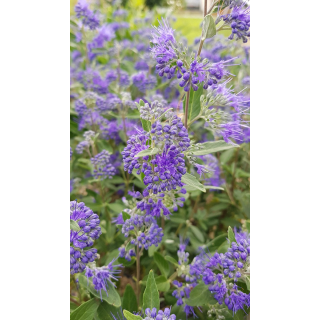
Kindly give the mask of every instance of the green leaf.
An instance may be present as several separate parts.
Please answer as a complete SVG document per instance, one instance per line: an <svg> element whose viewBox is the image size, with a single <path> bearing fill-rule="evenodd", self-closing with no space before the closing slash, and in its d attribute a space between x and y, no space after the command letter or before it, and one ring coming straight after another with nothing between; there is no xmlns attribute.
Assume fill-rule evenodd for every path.
<svg viewBox="0 0 320 320"><path fill-rule="evenodd" d="M124 295L123 297L122 308L131 312L135 311L136 313L138 310L138 308L136 295L131 285L127 284L126 288L125 289Z"/></svg>
<svg viewBox="0 0 320 320"><path fill-rule="evenodd" d="M151 270L149 273L146 285L146 288L143 295L143 309L150 308L150 309L155 308L158 310L160 309L160 303L159 294L155 280L153 271Z"/></svg>
<svg viewBox="0 0 320 320"><path fill-rule="evenodd" d="M122 214L123 220L125 221L131 218L130 214L128 214L128 213L123 211Z"/></svg>
<svg viewBox="0 0 320 320"><path fill-rule="evenodd" d="M131 261L128 261L124 258L120 258L122 257L118 258L118 262L125 266L130 266L134 264L136 260L135 257L131 257Z"/></svg>
<svg viewBox="0 0 320 320"><path fill-rule="evenodd" d="M216 190L220 190L224 191L224 188L220 187L212 186L204 186L206 189L213 190L211 189Z"/></svg>
<svg viewBox="0 0 320 320"><path fill-rule="evenodd" d="M156 252L154 254L154 258L155 262L159 268L162 274L166 277L167 277L170 271L168 262L165 259L160 253Z"/></svg>
<svg viewBox="0 0 320 320"><path fill-rule="evenodd" d="M99 301L98 301L94 298L86 302L81 305L75 310L71 313L70 318L70 320L92 320L99 306Z"/></svg>
<svg viewBox="0 0 320 320"><path fill-rule="evenodd" d="M120 297L118 293L112 284L109 283L107 288L108 294L103 290L101 290L101 295L103 300L116 307L120 307L121 305L121 301ZM88 281L86 277L85 276L81 274L79 277L79 283L85 288L92 294L96 297L100 299L100 292L96 291L93 284L91 280Z"/></svg>
<svg viewBox="0 0 320 320"><path fill-rule="evenodd" d="M190 122L199 115L201 109L200 98L203 92L203 87L204 86L200 85L197 91L195 91L192 97L192 100L190 100L190 104L188 110L188 121ZM190 90L194 91L193 90L192 87Z"/></svg>
<svg viewBox="0 0 320 320"><path fill-rule="evenodd" d="M148 255L149 257L153 257L154 253L159 249L159 245L158 247L152 246L151 245L148 249Z"/></svg>
<svg viewBox="0 0 320 320"><path fill-rule="evenodd" d="M155 279L158 290L164 292L168 291L170 288L170 283L164 275L162 275L155 278Z"/></svg>
<svg viewBox="0 0 320 320"><path fill-rule="evenodd" d="M203 305L208 303L215 304L216 302L208 289L208 288L209 287L202 282L194 288L190 293L190 298L186 300L186 304L192 306L203 306Z"/></svg>
<svg viewBox="0 0 320 320"><path fill-rule="evenodd" d="M195 188L198 189L203 192L206 192L206 190L204 186L196 179L197 178L188 173L187 173L182 176L181 181L187 185Z"/></svg>
<svg viewBox="0 0 320 320"><path fill-rule="evenodd" d="M224 188L220 187L213 186L209 186L203 185L203 186L206 190L210 190L212 189L216 190L220 190L224 191ZM187 192L195 191L199 189L189 186L184 186L184 188L185 188ZM171 221L171 218L170 219Z"/></svg>
<svg viewBox="0 0 320 320"><path fill-rule="evenodd" d="M179 266L178 262L173 258L170 256L165 256L165 259L175 265L175 266Z"/></svg>
<svg viewBox="0 0 320 320"><path fill-rule="evenodd" d="M143 320L141 316L135 315L126 310L123 310L123 313L127 320Z"/></svg>
<svg viewBox="0 0 320 320"><path fill-rule="evenodd" d="M200 230L195 226L191 225L190 228L193 233L198 239L199 241L204 242L204 237Z"/></svg>
<svg viewBox="0 0 320 320"><path fill-rule="evenodd" d="M156 120L160 120L166 113L173 110L173 108L168 108L165 112L160 115Z"/></svg>
<svg viewBox="0 0 320 320"><path fill-rule="evenodd" d="M98 316L100 320L114 320L114 319L113 315L118 318L118 315L122 313L121 309L119 307L117 308L111 305L104 301L102 303L101 302L97 311ZM120 317L119 318L120 320Z"/></svg>
<svg viewBox="0 0 320 320"><path fill-rule="evenodd" d="M110 209L116 213L120 213L124 208L125 210L125 207L123 203L119 203L115 202L113 203L108 203L107 205Z"/></svg>
<svg viewBox="0 0 320 320"><path fill-rule="evenodd" d="M160 151L159 150L158 148L148 148L150 149L146 149L141 151L137 154L136 153L135 157L142 157L156 154Z"/></svg>
<svg viewBox="0 0 320 320"><path fill-rule="evenodd" d="M245 223L245 225L249 233L250 233L250 221L247 220Z"/></svg>
<svg viewBox="0 0 320 320"><path fill-rule="evenodd" d="M79 231L81 230L77 222L73 220L70 220L70 229L74 231Z"/></svg>
<svg viewBox="0 0 320 320"><path fill-rule="evenodd" d="M151 122L147 120L141 118L141 121L143 129L148 132L151 130Z"/></svg>
<svg viewBox="0 0 320 320"><path fill-rule="evenodd" d="M245 282L248 290L250 291L250 277L248 276L245 277Z"/></svg>
<svg viewBox="0 0 320 320"><path fill-rule="evenodd" d="M238 145L229 144L222 140L218 140L220 141L211 141L197 144L197 146L201 146L201 149L197 150L191 150L194 155L204 155L216 152L233 148L238 147L240 146Z"/></svg>
<svg viewBox="0 0 320 320"><path fill-rule="evenodd" d="M232 243L233 242L237 243L237 241L236 241L234 233L231 227L229 225L228 230L228 237L230 241L230 246Z"/></svg>
<svg viewBox="0 0 320 320"><path fill-rule="evenodd" d="M227 232L216 237L208 243L206 245L207 248L211 250L209 251L216 251L216 250L219 246L225 242L226 242L227 234Z"/></svg>
<svg viewBox="0 0 320 320"><path fill-rule="evenodd" d="M211 38L216 34L216 29L215 22L212 16L210 15L206 15L203 21L202 31L201 40L203 40Z"/></svg>
<svg viewBox="0 0 320 320"><path fill-rule="evenodd" d="M230 314L232 314L234 320L243 320L245 315L245 312L244 311L240 309L241 310L238 310L234 315L232 311L229 311Z"/></svg>

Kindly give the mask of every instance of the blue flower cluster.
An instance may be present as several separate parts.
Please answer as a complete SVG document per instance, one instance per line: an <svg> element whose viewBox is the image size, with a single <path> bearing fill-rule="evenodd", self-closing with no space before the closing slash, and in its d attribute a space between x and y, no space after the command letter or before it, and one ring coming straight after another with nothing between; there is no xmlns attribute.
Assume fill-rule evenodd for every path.
<svg viewBox="0 0 320 320"><path fill-rule="evenodd" d="M152 189L150 194L146 188L143 192L143 197L141 201L138 201L136 207L147 215L151 215L153 216L160 217L161 213L165 216L167 216L171 214L170 210L176 211L178 210L178 206L182 207L186 199L181 195L186 193L186 189L182 188L180 190L176 190L172 189L168 191L161 192L156 194L152 193L153 191ZM141 196L135 196L138 198Z"/></svg>
<svg viewBox="0 0 320 320"><path fill-rule="evenodd" d="M92 278L92 280L95 290L96 290L101 293L100 294L101 300L102 302L102 297L101 290L104 290L107 294L107 289L109 284L110 284L114 286L116 285L111 281L113 280L117 281L119 277L117 275L122 271L114 268L118 268L122 266L121 264L115 265L113 265L113 264L115 260L114 258L107 266L99 267L88 267L88 265L85 269L85 275L87 279Z"/></svg>
<svg viewBox="0 0 320 320"><path fill-rule="evenodd" d="M186 284L175 280L172 284L176 286L176 290L173 291L173 296L178 300L177 305L184 305L185 303L184 298L189 298L190 290L194 287L202 280L207 285L209 290L220 305L224 303L227 307L235 313L246 306L250 307L250 295L245 293L238 288L237 282L241 277L245 282L245 277L250 273L250 238L248 233L235 230L235 234L236 242L233 242L228 250L225 254L221 253L212 255L202 250L201 255L196 256L191 264L187 266L188 260L188 256L185 252L187 242L180 241L178 253L179 260L178 275L186 281ZM194 309L186 304L184 310L187 314L194 315Z"/></svg>
<svg viewBox="0 0 320 320"><path fill-rule="evenodd" d="M145 103L145 105L140 107L140 117L145 120L150 120L148 121L156 120L163 114L164 110L164 105L156 99L152 99L154 100L151 104L147 103Z"/></svg>
<svg viewBox="0 0 320 320"><path fill-rule="evenodd" d="M198 170L197 171L200 176L201 176L203 172L205 173L203 179L203 184L209 186L214 186L219 187L226 182L221 177L221 170L220 168L218 159L214 156L210 154L207 155L202 156L198 157L204 162L204 165L196 165Z"/></svg>
<svg viewBox="0 0 320 320"><path fill-rule="evenodd" d="M233 5L233 9L231 13L224 15L220 16L226 23L230 25L232 29L232 33L229 37L230 40L233 40L235 35L236 36L236 40L242 39L243 43L245 43L248 41L247 37L250 37L250 7L248 7L244 1L242 3L234 6Z"/></svg>
<svg viewBox="0 0 320 320"><path fill-rule="evenodd" d="M94 240L98 239L101 234L100 221L98 215L93 213L91 209L85 206L83 202L77 203L77 201L70 201L70 220L76 221L81 230L78 231L70 230L70 266L71 274L82 272L85 268L87 263L92 262L97 258L97 251L95 248L87 249L93 246Z"/></svg>
<svg viewBox="0 0 320 320"><path fill-rule="evenodd" d="M144 312L145 316L143 319L144 320L176 320L176 316L175 314L171 314L171 309L167 308L166 307L164 311L160 310L159 309L158 313L156 308L153 308L151 311L150 308L146 308Z"/></svg>
<svg viewBox="0 0 320 320"><path fill-rule="evenodd" d="M163 235L163 230L157 224L156 220L152 216L148 215L141 216L137 214L133 214L130 219L127 219L124 223L122 227L122 232L125 237L131 237L131 244L138 245L141 249L143 245L146 250L153 245L158 246L162 239Z"/></svg>
<svg viewBox="0 0 320 320"><path fill-rule="evenodd" d="M136 256L136 254L134 250L135 249L129 249L126 253L126 249L125 246L121 246L119 249L119 257L124 258L128 261L130 262L132 257L135 256Z"/></svg>
<svg viewBox="0 0 320 320"><path fill-rule="evenodd" d="M89 9L89 4L85 1L87 0L78 0L78 2L75 7L75 12L78 19L82 18L82 23L87 26L92 30L95 30L99 25L99 19L97 15L95 14Z"/></svg>
<svg viewBox="0 0 320 320"><path fill-rule="evenodd" d="M88 151L91 144L91 142L94 136L95 136L95 132L94 132L90 130L88 131L86 131L83 136L84 136L85 140L80 142L76 147L76 151L78 154L82 154L84 150L86 150Z"/></svg>
<svg viewBox="0 0 320 320"><path fill-rule="evenodd" d="M169 26L166 20L163 19L153 33L151 53L157 62L156 69L160 77L166 75L166 79L171 79L177 72L177 78L181 79L180 86L184 88L184 91L189 91L191 86L195 92L197 91L200 84L202 84L204 89L206 89L224 79L226 75L230 74L226 69L227 63L235 59L230 59L225 61L221 61L217 63L211 63L206 59L202 60L199 58L192 57L190 63L186 62L186 58L177 47L177 46L173 31Z"/></svg>
<svg viewBox="0 0 320 320"><path fill-rule="evenodd" d="M191 291L189 287L187 286L183 286L183 283L176 280L175 279L172 283L173 285L177 287L177 289L172 292L172 295L176 298L178 299L177 304L179 306L184 304L183 300L181 299L185 297L188 298L190 297L190 291Z"/></svg>
<svg viewBox="0 0 320 320"><path fill-rule="evenodd" d="M146 92L146 91L154 88L157 82L157 81L156 77L152 75L148 75L144 72L140 71L140 72L133 75L132 76L131 78L134 85L142 92Z"/></svg>
<svg viewBox="0 0 320 320"><path fill-rule="evenodd" d="M219 304L225 303L229 309L235 312L250 305L250 295L238 290L237 281L242 277L244 280L246 272L249 273L250 267L250 242L249 235L244 232L236 233L236 239L237 243L233 242L228 250L225 254L219 253L221 254L216 253L212 256L204 252L196 258L196 263L192 263L190 266L190 274L192 275L201 276L204 283L209 286L210 291ZM227 283L228 279L232 279L234 282L231 286ZM222 272L220 273L215 273L214 271Z"/></svg>
<svg viewBox="0 0 320 320"><path fill-rule="evenodd" d="M111 163L111 159L110 154L108 151L104 150L98 154L92 158L91 157L91 162L94 167L93 175L95 179L111 179L116 173L116 169L113 163Z"/></svg>

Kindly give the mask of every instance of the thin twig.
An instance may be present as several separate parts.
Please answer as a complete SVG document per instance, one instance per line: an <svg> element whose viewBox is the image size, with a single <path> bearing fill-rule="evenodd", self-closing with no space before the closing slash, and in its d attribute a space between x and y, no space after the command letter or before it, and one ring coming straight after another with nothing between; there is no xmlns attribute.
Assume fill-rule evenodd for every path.
<svg viewBox="0 0 320 320"><path fill-rule="evenodd" d="M136 262L137 272L137 298L138 306L139 308L140 300L140 283L139 285L140 277L140 259L139 242L137 245L137 258Z"/></svg>
<svg viewBox="0 0 320 320"><path fill-rule="evenodd" d="M185 117L184 122L185 120L185 126L187 130L188 128L188 111L189 103L190 93L190 89L187 93L186 97L185 112Z"/></svg>

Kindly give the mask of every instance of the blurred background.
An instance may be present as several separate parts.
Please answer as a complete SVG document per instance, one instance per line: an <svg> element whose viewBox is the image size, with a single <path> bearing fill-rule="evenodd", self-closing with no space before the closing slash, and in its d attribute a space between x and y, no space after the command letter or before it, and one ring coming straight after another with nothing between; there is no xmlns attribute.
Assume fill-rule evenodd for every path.
<svg viewBox="0 0 320 320"><path fill-rule="evenodd" d="M179 31L187 38L189 43L191 44L195 38L199 36L199 29L203 16L203 0L123 0L118 2L124 5L129 5L138 9L153 9L157 6L160 10L163 8L168 9L172 11L172 15L177 19L173 24L174 29ZM74 7L78 0L70 0L70 13L72 14L74 11ZM89 3L99 2L104 3L108 1L104 0L88 0ZM208 9L211 5L213 0L208 0Z"/></svg>

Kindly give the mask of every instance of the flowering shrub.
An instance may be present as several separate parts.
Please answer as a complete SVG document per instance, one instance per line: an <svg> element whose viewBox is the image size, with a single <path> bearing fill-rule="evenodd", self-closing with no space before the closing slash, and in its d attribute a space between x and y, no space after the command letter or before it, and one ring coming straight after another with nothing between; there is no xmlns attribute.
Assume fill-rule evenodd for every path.
<svg viewBox="0 0 320 320"><path fill-rule="evenodd" d="M199 29L199 36L192 44L172 27L173 20L163 12L120 7L116 2L113 6L92 4L83 0L79 0L75 7L75 15L71 17L71 120L70 239L71 319L179 320L188 318L243 319L250 313L250 222L249 201L250 127L249 66L250 8L244 0L216 0L208 10Z"/></svg>

